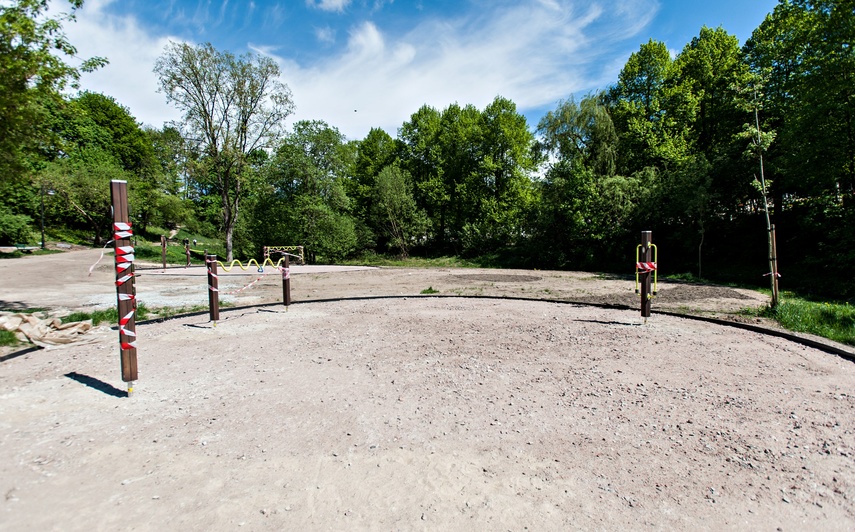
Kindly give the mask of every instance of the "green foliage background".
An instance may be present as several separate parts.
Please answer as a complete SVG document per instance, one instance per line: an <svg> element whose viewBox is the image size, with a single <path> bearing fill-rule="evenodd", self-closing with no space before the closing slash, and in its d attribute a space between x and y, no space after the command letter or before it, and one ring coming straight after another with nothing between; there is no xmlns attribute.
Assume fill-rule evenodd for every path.
<svg viewBox="0 0 855 532"><path fill-rule="evenodd" d="M855 299L851 265L855 259L855 55L855 19L850 1L783 0L743 46L723 28L704 28L673 57L664 43L649 40L630 56L614 84L580 98L567 97L536 124L529 124L510 99L499 96L482 109L457 103L442 109L422 105L392 134L373 128L364 139L346 139L335 126L315 119L285 124L293 106L287 86L278 82L260 96L265 105L245 125L258 133L251 144L220 145L210 131L188 119L182 127L143 128L112 96L84 92L67 96L82 71L105 64L97 57L74 69L65 60L77 53L60 30L74 18L50 19L43 1L17 0L0 7L0 176L0 244L37 244L43 213L49 240L59 238L101 245L108 236L110 179L129 182L131 212L138 235L157 241L160 235L181 228L199 237L222 242L224 254L259 258L263 245L304 245L311 261L330 262L379 253L418 257L453 255L504 266L631 272L640 231L652 229L662 271L759 286L768 283L765 212L757 183L762 153L772 222L776 225L781 281L784 287L838 300ZM252 80L279 78L276 66L254 55L238 57L211 47L171 43L155 68L171 101L190 118L201 111L178 90L182 66L200 65L201 95L245 96L252 93ZM216 72L229 82L220 86L206 85Z"/></svg>

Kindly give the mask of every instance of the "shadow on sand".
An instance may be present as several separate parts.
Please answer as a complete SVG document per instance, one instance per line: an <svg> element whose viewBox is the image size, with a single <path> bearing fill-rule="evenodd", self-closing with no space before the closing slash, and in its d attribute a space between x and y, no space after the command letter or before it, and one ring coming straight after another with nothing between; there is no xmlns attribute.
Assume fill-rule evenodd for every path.
<svg viewBox="0 0 855 532"><path fill-rule="evenodd" d="M113 386L98 379L85 375L74 372L65 374L65 376L71 379L110 396L123 398L128 397L127 391L118 389Z"/></svg>

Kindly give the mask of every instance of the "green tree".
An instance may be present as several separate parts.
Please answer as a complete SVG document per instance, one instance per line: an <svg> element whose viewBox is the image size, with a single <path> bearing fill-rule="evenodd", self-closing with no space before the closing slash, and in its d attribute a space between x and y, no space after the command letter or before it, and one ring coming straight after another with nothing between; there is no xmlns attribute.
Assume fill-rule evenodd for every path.
<svg viewBox="0 0 855 532"><path fill-rule="evenodd" d="M533 133L529 129L525 117L517 112L516 106L511 100L498 96L481 112L477 169L472 176L478 180L473 185L477 210L473 219L468 219L464 229L464 248L480 253L491 251L519 243L526 231L527 215L535 200L533 183L531 177L538 165L539 158Z"/></svg>
<svg viewBox="0 0 855 532"><path fill-rule="evenodd" d="M746 59L754 72L765 77L765 109L771 120L771 126L779 132L776 145L769 153L771 169L776 179L776 198L781 199L785 194L807 197L855 192L855 4L850 0L787 0L781 2L754 32L744 48Z"/></svg>
<svg viewBox="0 0 855 532"><path fill-rule="evenodd" d="M532 201L533 190L529 176L537 166L538 155L534 149L534 139L523 116L517 113L514 102L498 96L483 112L471 105L452 104L441 112L424 105L399 130L400 159L402 167L413 177L415 203L427 213L429 221L429 239L434 246L457 252L485 252L521 236L523 213Z"/></svg>
<svg viewBox="0 0 855 532"><path fill-rule="evenodd" d="M209 43L200 46L171 42L156 63L154 69L166 98L183 112L186 129L202 144L203 160L208 174L214 177L221 200L222 224L225 235L227 260L233 259L233 236L238 219L248 168L247 157L255 150L272 149L283 134L285 118L293 112L293 105L289 88L278 80L281 71L272 59L250 54L238 57L226 52L219 52Z"/></svg>
<svg viewBox="0 0 855 532"><path fill-rule="evenodd" d="M422 235L427 220L423 212L418 210L412 192L411 177L396 165L392 165L382 169L376 179L373 190L377 202L376 211L378 225L382 227L388 237L390 246L398 249L401 256L405 258L409 256L409 250L418 237Z"/></svg>
<svg viewBox="0 0 855 532"><path fill-rule="evenodd" d="M346 181L346 193L352 201L351 211L359 227L360 237L362 247L374 247L378 236L382 236L383 230L376 224L377 218L374 214L376 203L374 192L377 177L382 170L398 160L398 145L392 137L382 129L372 128L364 139L354 143L356 154L351 178Z"/></svg>
<svg viewBox="0 0 855 532"><path fill-rule="evenodd" d="M628 175L648 167L663 169L678 163L687 156L688 142L687 115L691 116L695 98L669 83L674 68L670 53L664 43L651 40L631 55L619 75L617 84L610 88L605 99L619 137L618 162L617 166L618 172Z"/></svg>
<svg viewBox="0 0 855 532"><path fill-rule="evenodd" d="M293 126L293 130L284 136L275 153L265 165L263 171L263 184L259 190L259 198L255 209L253 234L260 245L304 245L309 261L324 260L339 260L355 250L357 243L356 227L350 212L351 202L345 191L345 183L349 180L355 154L353 147L339 130L321 121L300 121Z"/></svg>
<svg viewBox="0 0 855 532"><path fill-rule="evenodd" d="M429 219L431 241L440 243L444 242L450 197L444 183L441 149L439 140L441 113L433 107L424 105L410 117L409 121L405 122L399 130L401 167L408 171L414 182L414 194L418 206L424 209Z"/></svg>
<svg viewBox="0 0 855 532"><path fill-rule="evenodd" d="M560 102L556 110L548 112L541 120L538 126L538 131L542 137L542 147L545 152L569 165L587 168L600 175L614 175L616 168L617 135L613 122L606 106L601 104L596 96L590 95L577 104L574 98Z"/></svg>
<svg viewBox="0 0 855 532"><path fill-rule="evenodd" d="M102 150L93 148L83 148L66 157L60 158L47 164L38 177L39 184L54 191L64 204L62 208L62 215L65 225L70 227L79 226L84 227L92 233L94 245L100 245L104 236L108 234L111 220L110 180L132 181L134 175L122 168L110 154Z"/></svg>
<svg viewBox="0 0 855 532"><path fill-rule="evenodd" d="M17 0L0 7L0 175L0 179L9 179L20 175L28 165L26 158L39 151L45 143L51 144L51 133L48 127L49 114L45 108L46 102L61 100L60 92L68 86L76 87L81 73L93 70L106 64L106 60L98 57L84 60L77 66L70 65L65 58L75 58L77 51L62 32L62 24L74 20L76 10L82 6L84 0L70 0L71 12L51 18L46 16L49 0Z"/></svg>

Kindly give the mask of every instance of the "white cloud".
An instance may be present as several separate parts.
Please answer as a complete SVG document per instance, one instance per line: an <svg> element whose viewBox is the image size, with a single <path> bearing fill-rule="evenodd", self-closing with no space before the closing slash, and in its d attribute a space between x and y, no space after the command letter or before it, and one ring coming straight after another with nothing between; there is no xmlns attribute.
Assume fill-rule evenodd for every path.
<svg viewBox="0 0 855 532"><path fill-rule="evenodd" d="M335 43L336 38L336 34L335 30L327 26L322 28L316 28L315 31L316 38L323 43L330 44Z"/></svg>
<svg viewBox="0 0 855 532"><path fill-rule="evenodd" d="M612 61L613 43L636 34L649 23L654 14L650 1L588 2L561 0L536 0L452 20L438 19L424 20L404 36L390 37L372 23L362 23L351 30L347 48L343 53L312 65L301 65L280 56L284 80L291 87L297 107L296 119L322 119L339 128L350 138L362 138L371 127L381 127L391 134L424 103L441 109L454 102L485 107L497 94L512 99L520 110L551 105L575 92L597 88L615 79L621 65Z"/></svg>
<svg viewBox="0 0 855 532"><path fill-rule="evenodd" d="M346 7L350 4L351 0L306 0L306 5L326 11L343 12Z"/></svg>
<svg viewBox="0 0 855 532"><path fill-rule="evenodd" d="M81 78L81 89L104 93L115 98L121 104L129 108L138 121L156 127L161 127L165 121L177 120L181 117L178 111L166 104L165 96L158 92L158 80L153 71L154 63L170 39L179 40L168 36L153 36L140 27L134 19L129 17L113 17L101 11L111 0L89 1L85 3L82 11L78 13L77 22L65 25L64 29L71 42L76 45L79 57L106 56L110 62L107 66L92 73L84 73Z"/></svg>
<svg viewBox="0 0 855 532"><path fill-rule="evenodd" d="M655 0L530 0L523 2L490 3L493 7L456 18L422 18L404 34L395 34L371 22L361 22L350 28L346 48L311 63L302 64L287 56L278 42L246 43L251 49L278 59L284 79L293 92L297 112L293 119L322 119L339 129L350 138L362 138L371 127L382 127L392 135L423 103L442 109L452 103L471 104L483 108L498 94L513 100L521 111L550 107L570 94L604 87L614 81L623 63L615 58L626 56L619 44L636 35L650 23L658 5ZM80 56L107 55L112 63L108 67L83 77L83 86L113 96L143 122L160 127L164 121L178 119L179 112L167 105L151 69L170 37L150 34L130 16L110 16L100 9L112 0L88 0L76 23L66 25L66 34L78 47ZM325 28L316 32L317 38L327 42L336 36ZM346 6L346 0L323 0L326 6Z"/></svg>

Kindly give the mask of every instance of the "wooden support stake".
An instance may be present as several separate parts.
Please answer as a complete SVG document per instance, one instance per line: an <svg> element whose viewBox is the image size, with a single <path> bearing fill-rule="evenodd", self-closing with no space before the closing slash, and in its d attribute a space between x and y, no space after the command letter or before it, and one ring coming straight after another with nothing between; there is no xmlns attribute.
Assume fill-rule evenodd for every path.
<svg viewBox="0 0 855 532"><path fill-rule="evenodd" d="M167 246L167 237L163 235L161 237L162 259L162 266L165 273L166 266Z"/></svg>
<svg viewBox="0 0 855 532"><path fill-rule="evenodd" d="M770 260L772 283L771 282L772 290L772 296L771 305L774 309L779 303L778 263L777 262L776 235L775 224L771 224L770 229L771 255Z"/></svg>
<svg viewBox="0 0 855 532"><path fill-rule="evenodd" d="M131 240L132 234L127 195L127 181L113 180L111 184L111 195L113 215L113 233L116 276L117 304L119 320L119 333L122 379L128 383L128 396L133 393L133 382L138 380L136 335L135 327L136 298L135 298L134 253Z"/></svg>
<svg viewBox="0 0 855 532"><path fill-rule="evenodd" d="M641 285L640 295L641 293L641 316L646 320L651 314L652 293L651 292L651 283L652 271L645 271L641 273L640 283ZM642 231L641 236L640 262L653 262L651 243L652 237L652 231Z"/></svg>
<svg viewBox="0 0 855 532"><path fill-rule="evenodd" d="M282 269L283 289L283 301L287 311L287 309L291 302L290 277L290 268L289 257L286 252L284 255L283 253L284 261L284 268Z"/></svg>
<svg viewBox="0 0 855 532"><path fill-rule="evenodd" d="M205 259L207 267L208 277L209 299L209 309L210 319L215 325L219 318L218 276L217 273L217 255L209 255L205 254Z"/></svg>

